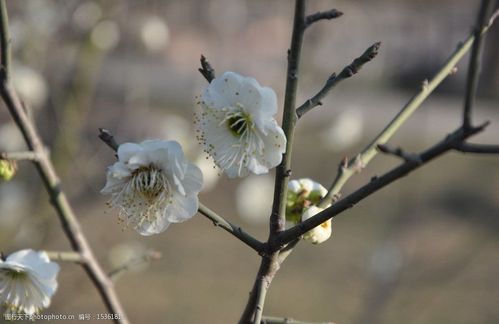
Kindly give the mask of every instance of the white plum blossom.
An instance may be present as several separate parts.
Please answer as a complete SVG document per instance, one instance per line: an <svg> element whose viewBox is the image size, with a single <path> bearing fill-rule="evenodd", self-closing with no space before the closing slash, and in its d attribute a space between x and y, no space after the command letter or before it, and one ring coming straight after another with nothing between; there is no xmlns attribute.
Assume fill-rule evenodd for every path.
<svg viewBox="0 0 499 324"><path fill-rule="evenodd" d="M51 261L45 252L37 252L30 249L26 249L10 254L5 261L0 258L0 304L6 308L6 314L21 314L32 315L37 313L50 305L51 298L55 292L58 286L56 279L60 267L55 263Z"/></svg>
<svg viewBox="0 0 499 324"><path fill-rule="evenodd" d="M111 194L110 206L119 208L119 218L124 222L126 226L130 226L142 235L146 236L163 232L170 224L186 221L196 214L198 207L198 194L202 187L203 179L202 174L199 168L185 159L181 146L175 141L147 140L139 144L133 143L125 143L119 146L117 154L119 160L108 168L106 186L100 191L105 194Z"/></svg>
<svg viewBox="0 0 499 324"><path fill-rule="evenodd" d="M288 185L286 212L286 220L294 225L302 222L330 206L329 204L323 208L317 207L322 199L327 194L327 190L319 183L307 178L296 180L291 180ZM331 218L329 220L316 227L303 235L303 239L314 244L318 244L323 242L331 236L332 229L331 224Z"/></svg>
<svg viewBox="0 0 499 324"><path fill-rule="evenodd" d="M255 79L242 76L233 72L227 72L212 81L203 93L199 102L201 110L196 117L198 139L208 154L212 156L216 164L229 178L244 177L251 172L255 174L264 174L281 162L286 145L286 139L283 131L276 121L273 116L277 113L277 98L275 92L270 88L260 86Z"/></svg>
<svg viewBox="0 0 499 324"><path fill-rule="evenodd" d="M329 239L332 233L331 219L329 219L318 226L317 226L303 235L303 239L313 244L318 244L322 243L328 239ZM306 208L302 216L301 220L304 221L319 213L325 209L315 206L311 206Z"/></svg>

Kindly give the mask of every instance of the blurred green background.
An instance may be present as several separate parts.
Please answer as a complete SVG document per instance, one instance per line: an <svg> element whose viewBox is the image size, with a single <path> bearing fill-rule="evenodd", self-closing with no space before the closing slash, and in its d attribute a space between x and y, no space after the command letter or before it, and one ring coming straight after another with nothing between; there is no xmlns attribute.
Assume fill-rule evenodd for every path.
<svg viewBox="0 0 499 324"><path fill-rule="evenodd" d="M99 193L105 182L105 170L114 160L114 155L97 137L97 127L109 128L121 142L153 138L179 140L190 158L205 170L206 186L199 199L208 206L264 241L272 196L273 174L232 181L217 175L201 153L193 134L194 97L202 92L207 83L197 71L200 54L205 54L220 75L226 69L254 77L276 91L282 107L287 49L290 39L293 6L291 1L238 0L40 1L9 1L15 84L23 99L29 104L82 226L105 270L111 270L148 250L160 251L163 257L118 278L117 290L133 323L235 323L244 307L259 264L259 256L199 215L184 224L173 225L163 234L145 238L118 225L116 212L105 207L106 198ZM318 246L301 243L280 270L271 287L265 309L266 314L306 320L345 323L499 323L499 157L450 153L367 199L333 220L333 238ZM310 1L309 12L337 8L346 14L338 20L316 24L306 33L298 98L299 104L314 94L331 72L338 72L375 41L382 41L381 53L356 76L339 85L324 101L324 105L307 114L297 126L293 156L293 178L309 177L328 186L334 177L339 160L358 153L450 55L460 40L467 38L476 15L478 2L459 0L431 1L346 1ZM0 184L0 250L7 254L23 248L65 250L70 248L34 168L24 161L15 180ZM459 126L468 56L458 66L458 73L449 77L389 143L419 152ZM492 120L492 125L472 141L484 143L499 143L499 29L496 25L489 34L474 121ZM98 295L80 266L63 262L59 280L60 287L46 313L70 314L106 312ZM343 188L344 196L400 162L390 157L380 156ZM24 150L24 144L5 109L0 109L0 151Z"/></svg>

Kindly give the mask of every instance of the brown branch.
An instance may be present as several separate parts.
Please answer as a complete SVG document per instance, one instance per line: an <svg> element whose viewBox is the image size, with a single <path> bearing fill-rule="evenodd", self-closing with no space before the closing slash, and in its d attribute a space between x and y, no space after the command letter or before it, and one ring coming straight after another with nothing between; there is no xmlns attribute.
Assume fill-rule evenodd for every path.
<svg viewBox="0 0 499 324"><path fill-rule="evenodd" d="M215 71L205 57L206 56L201 55L200 62L201 66L198 70L205 78L209 83L215 78Z"/></svg>
<svg viewBox="0 0 499 324"><path fill-rule="evenodd" d="M305 18L305 28L308 27L314 23L319 21L322 20L329 20L341 17L343 13L335 9L331 9L331 10L319 12L309 15Z"/></svg>
<svg viewBox="0 0 499 324"><path fill-rule="evenodd" d="M408 161L379 177L372 178L372 181L337 202L332 206L291 228L279 234L274 241L269 242L269 251L277 251L286 244L296 239L307 232L331 218L350 208L367 197L429 162L435 158L453 149L457 145L464 142L469 137L483 130L487 126L485 124L478 127L474 127L467 129L461 127L440 142L418 155L418 161Z"/></svg>
<svg viewBox="0 0 499 324"><path fill-rule="evenodd" d="M487 24L487 18L492 8L493 2L489 0L482 0L479 11L476 23L474 27L474 36L475 38L471 52L466 85L465 100L463 112L463 127L468 128L472 126L471 116L476 96L480 71L481 59L483 48L483 30Z"/></svg>
<svg viewBox="0 0 499 324"><path fill-rule="evenodd" d="M117 152L119 145L114 138L114 137L110 132L109 130L101 128L99 128L99 133L98 137L105 143L113 150Z"/></svg>
<svg viewBox="0 0 499 324"><path fill-rule="evenodd" d="M499 145L480 144L470 143L462 143L454 147L457 151L465 153L491 154L499 154Z"/></svg>
<svg viewBox="0 0 499 324"><path fill-rule="evenodd" d="M21 160L33 161L37 161L39 158L37 154L31 151L26 151L22 152L6 152L0 153L0 159L8 160L23 161Z"/></svg>
<svg viewBox="0 0 499 324"><path fill-rule="evenodd" d="M419 155L405 152L403 149L399 148L393 148L385 144L379 144L377 147L379 151L386 154L395 156L403 159L404 161L409 162L421 162L419 159Z"/></svg>
<svg viewBox="0 0 499 324"><path fill-rule="evenodd" d="M9 52L8 43L9 36L6 20L7 15L4 0L1 0L1 9L0 51L3 56L1 60L3 72L0 76L0 93L7 108L21 132L28 147L38 158L35 164L37 170L49 195L52 204L61 222L63 230L71 244L72 249L82 255L82 265L88 275L99 292L108 311L114 314L119 314L120 319L115 319L115 323L129 323L117 296L112 283L97 261L64 192L62 191L59 179L49 158L36 128L32 123L8 78L7 69Z"/></svg>
<svg viewBox="0 0 499 324"><path fill-rule="evenodd" d="M379 51L381 44L379 41L371 46L359 57L355 59L352 63L347 66L337 75L334 73L330 76L323 87L319 92L296 109L296 113L300 119L304 114L317 106L322 105L321 100L340 82L352 76L357 73L361 69L363 65L369 62L376 57Z"/></svg>

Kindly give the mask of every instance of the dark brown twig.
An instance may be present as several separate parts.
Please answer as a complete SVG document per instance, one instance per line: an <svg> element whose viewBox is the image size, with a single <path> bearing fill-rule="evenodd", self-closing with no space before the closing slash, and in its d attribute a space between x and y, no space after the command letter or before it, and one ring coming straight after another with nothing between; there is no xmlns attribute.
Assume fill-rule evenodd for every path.
<svg viewBox="0 0 499 324"><path fill-rule="evenodd" d="M201 65L201 69L200 67L198 70L205 78L209 83L215 78L215 71L205 57L206 56L201 55L200 61Z"/></svg>
<svg viewBox="0 0 499 324"><path fill-rule="evenodd" d="M332 10L318 12L314 14L308 15L305 19L305 27L308 27L314 23L319 21L322 20L329 20L341 17L343 13L335 9L330 9Z"/></svg>
<svg viewBox="0 0 499 324"><path fill-rule="evenodd" d="M319 92L296 109L296 113L299 119L307 112L317 106L322 104L321 100L340 82L354 75L361 69L363 65L372 60L378 54L381 43L377 42L371 46L359 57L355 59L352 63L347 66L337 75L334 73L330 76L323 87Z"/></svg>

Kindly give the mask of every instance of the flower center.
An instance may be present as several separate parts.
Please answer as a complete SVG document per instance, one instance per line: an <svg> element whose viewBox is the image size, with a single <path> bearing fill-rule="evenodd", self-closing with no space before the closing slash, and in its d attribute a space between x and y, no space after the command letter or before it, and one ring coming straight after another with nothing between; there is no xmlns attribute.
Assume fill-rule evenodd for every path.
<svg viewBox="0 0 499 324"><path fill-rule="evenodd" d="M27 272L21 271L10 269L5 269L1 272L3 272L5 276L13 280L22 280L28 277Z"/></svg>
<svg viewBox="0 0 499 324"><path fill-rule="evenodd" d="M162 170L153 165L150 165L139 168L132 173L132 185L134 190L139 193L147 199L151 200L157 197L164 191L168 191L167 180Z"/></svg>
<svg viewBox="0 0 499 324"><path fill-rule="evenodd" d="M226 116L227 125L231 133L236 137L240 137L244 135L247 131L248 127L252 127L252 122L251 117L249 114L239 111L241 112L233 112Z"/></svg>

